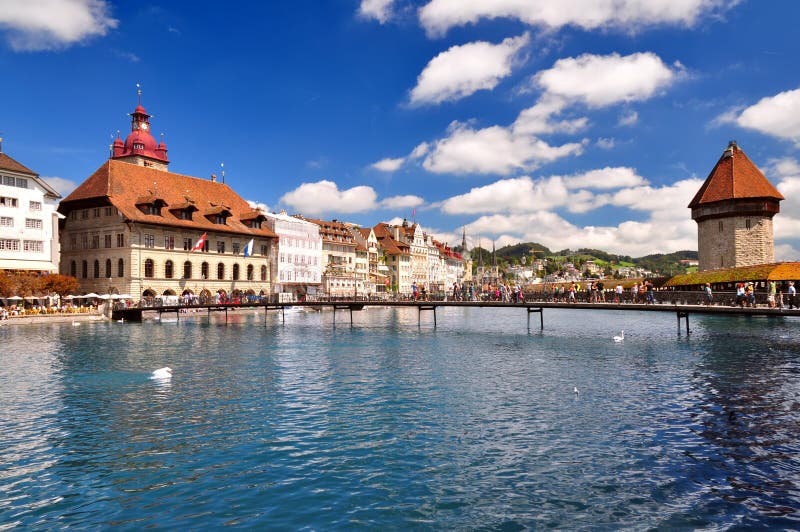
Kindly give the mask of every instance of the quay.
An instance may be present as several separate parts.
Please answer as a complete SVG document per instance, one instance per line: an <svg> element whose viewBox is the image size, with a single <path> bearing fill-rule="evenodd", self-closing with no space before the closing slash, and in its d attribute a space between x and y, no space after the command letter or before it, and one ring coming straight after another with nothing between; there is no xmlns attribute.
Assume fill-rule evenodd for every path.
<svg viewBox="0 0 800 532"><path fill-rule="evenodd" d="M361 311L366 307L404 307L417 308L419 325L423 312L432 312L434 328L436 324L436 309L440 307L485 308L517 308L526 310L528 328L530 329L530 314L539 314L541 329L544 329L544 309L597 310L610 310L632 312L668 312L676 314L679 328L684 319L687 335L690 331L689 314L696 314L726 316L735 316L800 317L800 309L760 307L745 307L722 305L691 304L678 301L647 304L643 303L585 302L532 301L514 302L488 301L406 301L360 300L349 300L294 302L278 303L268 302L217 303L203 304L136 307L113 310L112 319L135 322L142 321L143 312L157 312L159 317L165 313L176 313L179 321L182 310L205 310L210 318L211 312L224 312L227 321L228 311L243 309L264 309L266 322L267 313L272 310L281 312L285 324L285 309L298 307L318 310L329 309L333 311L333 322L335 326L337 311L349 311L351 326L353 322L353 312Z"/></svg>

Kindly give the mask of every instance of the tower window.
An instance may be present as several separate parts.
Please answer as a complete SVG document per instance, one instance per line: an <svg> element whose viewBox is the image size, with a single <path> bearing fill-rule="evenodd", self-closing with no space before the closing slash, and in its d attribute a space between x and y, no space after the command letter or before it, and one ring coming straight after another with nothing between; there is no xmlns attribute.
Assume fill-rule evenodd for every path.
<svg viewBox="0 0 800 532"><path fill-rule="evenodd" d="M144 150L144 144L140 143L134 143L133 145L133 149L136 150Z"/></svg>
<svg viewBox="0 0 800 532"><path fill-rule="evenodd" d="M746 219L745 222L745 226L747 230L751 229L751 221L750 219Z"/></svg>
<svg viewBox="0 0 800 532"><path fill-rule="evenodd" d="M721 221L720 220L718 224L719 232L723 232L723 222Z"/></svg>

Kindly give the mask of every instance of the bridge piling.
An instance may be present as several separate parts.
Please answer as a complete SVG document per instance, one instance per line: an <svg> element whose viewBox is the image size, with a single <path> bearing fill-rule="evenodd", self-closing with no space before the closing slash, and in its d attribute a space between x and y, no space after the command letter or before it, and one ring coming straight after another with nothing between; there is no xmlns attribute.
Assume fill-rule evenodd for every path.
<svg viewBox="0 0 800 532"><path fill-rule="evenodd" d="M532 313L539 313L540 317L540 328L542 331L544 327L543 322L543 308L539 307L535 309L532 307L527 307L527 327L530 331L530 317Z"/></svg>

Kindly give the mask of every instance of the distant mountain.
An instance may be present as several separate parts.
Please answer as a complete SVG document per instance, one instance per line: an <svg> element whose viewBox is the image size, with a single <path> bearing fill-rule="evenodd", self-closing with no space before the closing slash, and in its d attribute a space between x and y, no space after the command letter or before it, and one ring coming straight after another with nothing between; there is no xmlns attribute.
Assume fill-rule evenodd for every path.
<svg viewBox="0 0 800 532"><path fill-rule="evenodd" d="M525 262L529 263L531 258L569 259L579 264L583 264L588 260L592 260L599 264L631 264L655 272L669 274L680 273L686 269L680 265L680 260L698 260L698 252L693 250L686 250L665 254L652 254L637 258L626 255L619 255L596 249L583 248L576 250L565 249L554 252L542 244L530 242L501 247L495 251L498 265L503 266L514 264L520 264L525 256ZM481 254L484 266L491 265L492 255L491 251L477 247L470 250L474 265L478 263L478 258Z"/></svg>

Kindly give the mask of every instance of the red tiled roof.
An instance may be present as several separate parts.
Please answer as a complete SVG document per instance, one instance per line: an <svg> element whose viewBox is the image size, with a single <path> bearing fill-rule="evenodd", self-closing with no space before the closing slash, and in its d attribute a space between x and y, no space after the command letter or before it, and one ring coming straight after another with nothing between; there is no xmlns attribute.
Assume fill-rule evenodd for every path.
<svg viewBox="0 0 800 532"><path fill-rule="evenodd" d="M248 203L225 184L183 175L111 159L107 161L60 203L58 211L65 215L92 200L106 200L130 221L190 228L200 231L228 232L265 237L278 237L274 232L266 228L257 229L246 226L241 217L253 211ZM161 215L144 214L137 206L137 201L148 195L154 195L168 204L178 206L186 204L186 197L190 192L195 206L199 211L216 211L224 206L232 213L224 225L214 223L201 213L195 213L192 220L182 220L176 216L178 210L162 209Z"/></svg>
<svg viewBox="0 0 800 532"><path fill-rule="evenodd" d="M394 240L394 228L385 223L378 223L373 229L378 240L379 245L385 250L387 254L393 255L404 254L409 254L410 250L410 246L406 243L402 241Z"/></svg>
<svg viewBox="0 0 800 532"><path fill-rule="evenodd" d="M346 224L337 220L328 221L324 220L308 218L301 216L296 217L320 226L320 234L324 241L335 242L344 245L355 245L354 237Z"/></svg>
<svg viewBox="0 0 800 532"><path fill-rule="evenodd" d="M770 198L778 200L785 199L756 166L737 145L732 144L725 151L689 205L689 209L704 204L734 199L753 198Z"/></svg>
<svg viewBox="0 0 800 532"><path fill-rule="evenodd" d="M31 170L9 156L7 154L0 152L0 169L10 170L16 172L29 174L33 176L39 176Z"/></svg>

